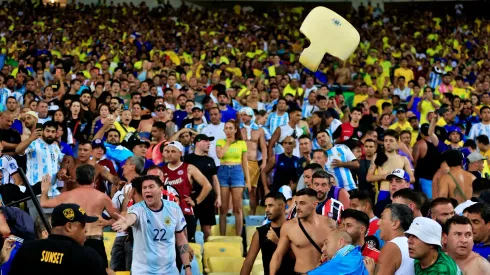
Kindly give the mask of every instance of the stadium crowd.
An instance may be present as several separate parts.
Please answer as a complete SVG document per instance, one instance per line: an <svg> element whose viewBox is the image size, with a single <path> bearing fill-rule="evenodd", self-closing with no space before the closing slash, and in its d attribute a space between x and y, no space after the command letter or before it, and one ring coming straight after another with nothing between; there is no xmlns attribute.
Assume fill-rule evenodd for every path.
<svg viewBox="0 0 490 275"><path fill-rule="evenodd" d="M0 6L0 117L1 187L0 228L4 245L0 255L2 274L111 274L115 271L130 271L134 274L200 274L194 249L188 244L198 242L196 231L199 227L205 242L212 236L212 227L218 226L220 235L226 235L233 215L235 235L251 239L240 274L250 275L260 251L264 274L490 274L490 171L487 159L490 155L490 63L488 43L490 24L481 18L464 18L463 7L456 4L455 13L440 15L427 11L384 11L369 4L345 16L361 33L361 44L345 63L327 54L315 73L299 64L299 56L309 43L299 31L306 9L272 7L265 14L248 7L202 10L183 5L178 10L165 3L154 9L130 4L102 6L70 4L63 8L34 2L3 2ZM263 224L250 236L243 230L247 215L256 215L258 206L266 206ZM19 203L29 192L31 186L52 225L44 225L31 201ZM117 232L109 259L104 246L104 230ZM25 183L19 167L27 174Z"/></svg>

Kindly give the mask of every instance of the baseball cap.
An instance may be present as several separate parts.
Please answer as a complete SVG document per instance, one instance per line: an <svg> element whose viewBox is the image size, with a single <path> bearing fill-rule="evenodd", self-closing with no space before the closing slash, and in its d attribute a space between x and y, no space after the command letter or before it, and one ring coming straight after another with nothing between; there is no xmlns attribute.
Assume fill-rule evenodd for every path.
<svg viewBox="0 0 490 275"><path fill-rule="evenodd" d="M195 106L192 108L192 112L194 112L196 110L202 111L202 107L201 109L199 106Z"/></svg>
<svg viewBox="0 0 490 275"><path fill-rule="evenodd" d="M69 222L93 223L98 220L98 217L88 216L85 212L79 205L75 204L61 204L53 209L51 221L53 227L62 226Z"/></svg>
<svg viewBox="0 0 490 275"><path fill-rule="evenodd" d="M30 115L37 119L39 118L37 113L33 111L29 111L24 114L26 115Z"/></svg>
<svg viewBox="0 0 490 275"><path fill-rule="evenodd" d="M180 142L176 141L173 141L169 143L168 144L167 146L171 147L175 147L177 149L181 152L185 151L184 150L184 149L183 145Z"/></svg>
<svg viewBox="0 0 490 275"><path fill-rule="evenodd" d="M442 229L440 224L434 220L428 218L422 217L416 217L413 221L409 229L405 233L406 236L411 235L415 236L423 242L427 244L437 245L441 247Z"/></svg>
<svg viewBox="0 0 490 275"><path fill-rule="evenodd" d="M454 209L455 213L459 215L463 215L463 213L466 208L471 206L477 203L477 202L470 200L468 200L460 204Z"/></svg>
<svg viewBox="0 0 490 275"><path fill-rule="evenodd" d="M468 158L469 163L471 163L482 160L487 160L487 157L482 156L480 153L476 152L472 152L472 153L468 155L467 160Z"/></svg>
<svg viewBox="0 0 490 275"><path fill-rule="evenodd" d="M208 136L204 134L200 134L198 135L194 138L194 143L196 143L203 140L212 141L216 138L212 137L208 137Z"/></svg>
<svg viewBox="0 0 490 275"><path fill-rule="evenodd" d="M394 169L386 178L387 180L391 180L391 178L395 177L406 180L408 182L410 182L410 175L407 173L402 169Z"/></svg>
<svg viewBox="0 0 490 275"><path fill-rule="evenodd" d="M165 110L166 108L167 107L163 104L158 104L155 108L155 110L160 109L161 109Z"/></svg>
<svg viewBox="0 0 490 275"><path fill-rule="evenodd" d="M224 91L220 91L217 93L217 97L221 96L219 95L225 95L223 96L228 97L228 94Z"/></svg>
<svg viewBox="0 0 490 275"><path fill-rule="evenodd" d="M398 114L399 113L406 113L406 112L405 108L398 108L396 113Z"/></svg>
<svg viewBox="0 0 490 275"><path fill-rule="evenodd" d="M102 140L100 139L95 139L92 143L92 149L99 148L103 148L105 152L106 150L105 146Z"/></svg>

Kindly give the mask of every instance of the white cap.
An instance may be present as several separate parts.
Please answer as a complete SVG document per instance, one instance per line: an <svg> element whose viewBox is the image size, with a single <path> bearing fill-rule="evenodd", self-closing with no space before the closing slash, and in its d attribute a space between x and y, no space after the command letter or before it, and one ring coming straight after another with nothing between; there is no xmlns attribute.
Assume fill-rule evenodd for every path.
<svg viewBox="0 0 490 275"><path fill-rule="evenodd" d="M454 210L457 215L463 215L463 213L466 208L471 206L477 203L478 202L470 201L472 200L468 200L458 205Z"/></svg>
<svg viewBox="0 0 490 275"><path fill-rule="evenodd" d="M37 119L38 119L38 114L36 112L32 111L29 111L24 114L26 115L30 115Z"/></svg>
<svg viewBox="0 0 490 275"><path fill-rule="evenodd" d="M180 142L176 141L173 141L167 144L169 145L166 146L172 146L179 150L181 153L184 152L184 148L182 144Z"/></svg>
<svg viewBox="0 0 490 275"><path fill-rule="evenodd" d="M411 235L415 236L423 242L427 244L437 245L441 247L442 229L440 224L434 220L428 218L422 217L416 217L413 221L409 229L405 233L405 235Z"/></svg>
<svg viewBox="0 0 490 275"><path fill-rule="evenodd" d="M469 163L471 163L482 160L487 160L487 157L482 156L480 153L476 152L472 152L472 153L468 155L467 160L468 158Z"/></svg>

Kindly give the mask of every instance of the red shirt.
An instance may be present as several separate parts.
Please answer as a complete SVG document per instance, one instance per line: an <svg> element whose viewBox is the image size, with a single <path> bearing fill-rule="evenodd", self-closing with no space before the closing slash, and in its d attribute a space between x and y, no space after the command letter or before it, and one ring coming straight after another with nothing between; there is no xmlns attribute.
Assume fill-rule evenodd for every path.
<svg viewBox="0 0 490 275"><path fill-rule="evenodd" d="M362 256L366 256L372 258L377 264L380 252L380 251L366 243L361 247Z"/></svg>
<svg viewBox="0 0 490 275"><path fill-rule="evenodd" d="M377 217L373 217L370 221L370 222L367 234L369 236L374 235L378 229L379 228L378 223L379 218Z"/></svg>
<svg viewBox="0 0 490 275"><path fill-rule="evenodd" d="M192 190L192 185L189 179L188 172L188 164L183 162L176 168L171 169L166 165L162 168L164 175L165 180L163 185L170 185L176 189L180 196L179 201L180 199L180 206L182 211L184 215L193 215L193 208L189 205L187 203L184 199L186 196L190 197Z"/></svg>

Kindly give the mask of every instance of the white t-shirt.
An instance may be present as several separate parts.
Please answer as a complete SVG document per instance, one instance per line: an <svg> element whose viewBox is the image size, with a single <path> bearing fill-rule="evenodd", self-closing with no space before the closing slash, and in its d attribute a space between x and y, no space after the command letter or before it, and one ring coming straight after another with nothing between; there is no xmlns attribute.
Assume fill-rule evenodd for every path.
<svg viewBox="0 0 490 275"><path fill-rule="evenodd" d="M226 139L226 136L224 132L224 127L225 123L221 122L217 125L212 124L208 124L204 129L202 129L201 133L204 134L209 137L214 137L214 140L210 142L210 146L208 154L209 158L210 156L215 162L215 164L218 168L220 165L220 161L218 157L217 158L216 147L216 141L220 139Z"/></svg>
<svg viewBox="0 0 490 275"><path fill-rule="evenodd" d="M131 270L131 274L136 275L159 275L163 274L170 275L179 275L179 271L176 266L176 252L175 248L176 242L175 234L183 231L186 226L186 222L180 207L176 203L162 199L163 205L159 211L154 211L148 208L144 201L138 203L132 206L128 210L128 214L132 214L136 215L136 221L132 226L134 241L134 250L132 263Z"/></svg>

